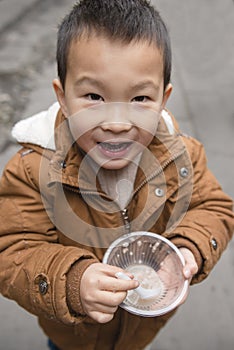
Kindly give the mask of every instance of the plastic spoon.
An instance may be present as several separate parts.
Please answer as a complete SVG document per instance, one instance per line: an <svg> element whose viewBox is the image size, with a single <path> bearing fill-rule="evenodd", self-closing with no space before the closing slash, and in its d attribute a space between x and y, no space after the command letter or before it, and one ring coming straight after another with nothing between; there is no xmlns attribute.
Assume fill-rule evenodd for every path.
<svg viewBox="0 0 234 350"><path fill-rule="evenodd" d="M148 299L156 297L160 294L161 290L161 288L149 289L147 289L141 286L141 285L136 288L135 289L136 293L137 292L141 299ZM124 273L120 272L118 272L114 275L119 279L127 280L131 280L131 278Z"/></svg>

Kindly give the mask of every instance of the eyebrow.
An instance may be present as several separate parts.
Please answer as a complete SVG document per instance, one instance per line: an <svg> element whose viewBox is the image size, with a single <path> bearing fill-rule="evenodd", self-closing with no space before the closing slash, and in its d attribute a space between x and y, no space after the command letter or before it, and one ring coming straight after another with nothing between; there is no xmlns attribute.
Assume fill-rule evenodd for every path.
<svg viewBox="0 0 234 350"><path fill-rule="evenodd" d="M93 85L91 86L95 86L99 88L103 88L104 90L105 85L104 83L100 81L93 78L86 76L84 76L76 80L75 85L76 86L78 87L86 83L91 84ZM146 80L135 84L130 85L130 89L134 91L138 91L145 88L152 88L157 91L159 90L159 86L156 84L151 80Z"/></svg>
<svg viewBox="0 0 234 350"><path fill-rule="evenodd" d="M156 90L159 90L159 85L156 85L153 81L149 80L145 80L147 81L143 81L136 84L135 85L131 85L131 89L134 90L140 90L146 88L152 88Z"/></svg>
<svg viewBox="0 0 234 350"><path fill-rule="evenodd" d="M93 78L91 78L87 76L84 76L76 80L75 85L76 86L80 87L79 86L84 84L86 83L93 84L91 85L101 88L105 87L104 86L104 84L100 81L97 80Z"/></svg>

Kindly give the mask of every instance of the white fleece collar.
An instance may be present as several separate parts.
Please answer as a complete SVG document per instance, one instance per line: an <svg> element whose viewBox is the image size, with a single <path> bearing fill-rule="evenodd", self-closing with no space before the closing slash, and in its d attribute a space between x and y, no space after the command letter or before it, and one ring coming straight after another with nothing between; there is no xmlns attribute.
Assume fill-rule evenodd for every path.
<svg viewBox="0 0 234 350"><path fill-rule="evenodd" d="M57 114L60 108L59 103L55 102L47 111L43 111L31 117L22 120L15 125L12 130L12 134L13 138L17 140L20 143L29 143L41 146L41 147L53 150L55 150L54 131L54 127Z"/></svg>
<svg viewBox="0 0 234 350"><path fill-rule="evenodd" d="M24 119L20 121L13 127L12 131L12 135L15 140L20 143L29 143L40 146L44 148L49 149L55 151L54 128L56 118L60 107L58 102L55 102L47 111L43 111L31 117ZM175 131L172 119L168 112L165 110L162 111L162 116L168 128L169 134L173 135Z"/></svg>

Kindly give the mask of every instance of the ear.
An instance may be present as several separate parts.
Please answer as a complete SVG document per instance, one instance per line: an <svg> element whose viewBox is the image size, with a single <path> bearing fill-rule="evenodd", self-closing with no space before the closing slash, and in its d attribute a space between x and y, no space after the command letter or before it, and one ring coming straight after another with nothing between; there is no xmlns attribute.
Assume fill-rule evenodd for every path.
<svg viewBox="0 0 234 350"><path fill-rule="evenodd" d="M161 106L162 110L164 109L169 98L172 92L173 88L172 84L170 82L166 87L164 91L163 99L162 104Z"/></svg>
<svg viewBox="0 0 234 350"><path fill-rule="evenodd" d="M66 102L65 93L62 85L60 79L54 79L53 82L53 87L59 103L63 113L66 118L69 116L68 110L66 104Z"/></svg>

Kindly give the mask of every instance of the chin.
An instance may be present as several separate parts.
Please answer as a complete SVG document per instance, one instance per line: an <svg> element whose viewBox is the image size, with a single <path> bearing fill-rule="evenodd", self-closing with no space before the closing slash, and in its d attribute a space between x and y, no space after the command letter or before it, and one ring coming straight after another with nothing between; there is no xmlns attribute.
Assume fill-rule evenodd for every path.
<svg viewBox="0 0 234 350"><path fill-rule="evenodd" d="M101 166L103 169L112 170L120 170L124 168L129 165L130 161L131 160L121 159L118 159L114 160L108 161L101 165Z"/></svg>

